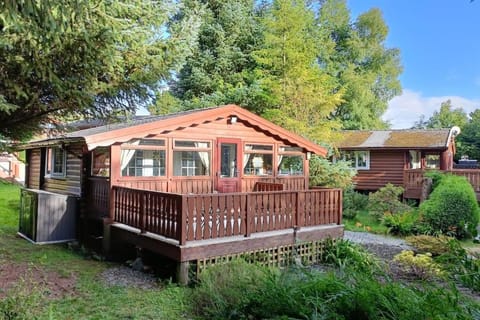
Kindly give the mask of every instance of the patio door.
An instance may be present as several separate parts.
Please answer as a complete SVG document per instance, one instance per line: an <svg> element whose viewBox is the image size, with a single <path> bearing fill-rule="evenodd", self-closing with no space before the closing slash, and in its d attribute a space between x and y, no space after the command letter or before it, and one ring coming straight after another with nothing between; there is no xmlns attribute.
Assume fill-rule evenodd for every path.
<svg viewBox="0 0 480 320"><path fill-rule="evenodd" d="M237 192L241 191L240 169L241 161L241 141L237 139L217 139L217 157L218 161L217 172L217 190L222 193Z"/></svg>

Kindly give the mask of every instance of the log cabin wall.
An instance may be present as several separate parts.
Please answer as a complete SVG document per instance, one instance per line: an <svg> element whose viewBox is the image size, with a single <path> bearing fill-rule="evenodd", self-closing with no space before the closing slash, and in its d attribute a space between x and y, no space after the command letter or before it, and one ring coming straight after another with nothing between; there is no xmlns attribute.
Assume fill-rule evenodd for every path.
<svg viewBox="0 0 480 320"><path fill-rule="evenodd" d="M40 189L41 182L41 148L34 149L28 150L27 157L27 165L28 163L27 169L28 171L26 184L27 188L36 189Z"/></svg>
<svg viewBox="0 0 480 320"><path fill-rule="evenodd" d="M405 164L405 151L382 151L370 150L370 165L369 170L358 170L354 180L357 190L377 190L389 183L399 186L403 186L403 172Z"/></svg>
<svg viewBox="0 0 480 320"><path fill-rule="evenodd" d="M191 193L198 194L215 192L216 188L216 175L219 170L216 159L217 151L217 139L226 137L241 140L241 154L246 144L273 145L273 174L266 176L249 176L243 174L243 168L239 170L241 178L241 192L252 192L257 181L265 182L280 183L284 184L284 190L303 190L308 188L308 163L304 152L304 176L279 176L277 170L278 152L279 147L289 143L268 135L256 128L240 121L234 124L229 123L224 118L190 127L182 128L161 134L147 137L153 139L166 139L167 174L163 177L123 177L113 171L121 170L112 168L112 185L139 189L186 194ZM174 140L193 140L210 142L211 163L209 176L191 176L187 177L173 176L173 171L169 168L173 167L173 148ZM115 157L112 151L112 166Z"/></svg>

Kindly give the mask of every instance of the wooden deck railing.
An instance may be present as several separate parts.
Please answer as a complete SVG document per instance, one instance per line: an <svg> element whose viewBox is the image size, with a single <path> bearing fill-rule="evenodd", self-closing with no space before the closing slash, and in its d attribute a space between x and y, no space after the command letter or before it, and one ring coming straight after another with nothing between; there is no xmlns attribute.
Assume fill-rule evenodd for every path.
<svg viewBox="0 0 480 320"><path fill-rule="evenodd" d="M424 176L426 170L418 169L409 169L404 171L404 185L405 191L417 190L421 190ZM476 193L480 193L480 170L476 169L453 169L451 170L445 170L440 172L466 177L472 186Z"/></svg>
<svg viewBox="0 0 480 320"><path fill-rule="evenodd" d="M140 229L142 233L147 231L178 240L181 245L189 241L201 240L235 236L249 236L253 233L288 229L295 227L314 226L326 224L340 224L342 213L342 189L329 189L298 191L282 191L242 193L231 193L188 195L173 194L118 187L114 187L114 221L122 223Z"/></svg>
<svg viewBox="0 0 480 320"><path fill-rule="evenodd" d="M86 199L87 199L86 207L88 208L88 216L93 217L100 218L107 217L109 212L109 203L110 185L110 181L108 178L98 177L88 177L88 186Z"/></svg>
<svg viewBox="0 0 480 320"><path fill-rule="evenodd" d="M272 191L280 191L284 190L284 185L281 183L261 182L256 182L253 191L259 192Z"/></svg>

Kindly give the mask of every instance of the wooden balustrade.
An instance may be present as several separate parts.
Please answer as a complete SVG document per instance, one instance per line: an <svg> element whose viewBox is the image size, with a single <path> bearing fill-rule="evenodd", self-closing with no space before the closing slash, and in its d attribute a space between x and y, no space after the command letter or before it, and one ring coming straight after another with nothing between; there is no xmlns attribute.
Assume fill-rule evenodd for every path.
<svg viewBox="0 0 480 320"><path fill-rule="evenodd" d="M102 177L88 177L88 186L86 198L87 200L86 206L88 210L87 211L88 216L91 217L102 218L108 216L109 208L110 183L109 179Z"/></svg>
<svg viewBox="0 0 480 320"><path fill-rule="evenodd" d="M259 192L272 191L280 191L284 190L284 185L281 183L261 182L256 182L253 191Z"/></svg>
<svg viewBox="0 0 480 320"><path fill-rule="evenodd" d="M328 189L293 191L281 191L242 193L224 193L212 194L184 195L149 191L119 187L114 187L114 221L122 223L137 228L142 232L150 232L178 240L182 246L188 241L211 239L235 236L249 236L253 233L288 229L293 227L314 226L326 224L340 224L342 212L342 191L338 189Z"/></svg>
<svg viewBox="0 0 480 320"><path fill-rule="evenodd" d="M404 171L404 185L405 192L404 196L407 198L419 198L421 192L424 176L426 170L420 169L409 169ZM451 170L440 171L440 172L447 173L459 176L464 176L469 182L472 186L474 190L477 194L480 193L480 170L476 169L453 169Z"/></svg>

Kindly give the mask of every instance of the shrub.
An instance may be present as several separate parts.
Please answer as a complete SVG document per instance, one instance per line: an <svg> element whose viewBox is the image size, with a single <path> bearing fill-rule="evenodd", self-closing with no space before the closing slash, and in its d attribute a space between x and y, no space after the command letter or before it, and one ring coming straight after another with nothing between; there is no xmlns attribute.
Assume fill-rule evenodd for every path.
<svg viewBox="0 0 480 320"><path fill-rule="evenodd" d="M239 259L227 263L210 266L199 275L199 282L192 294L192 298L195 302L193 305L195 313L208 319L237 319L243 314L246 307L257 290L256 288L261 284L266 276L265 268Z"/></svg>
<svg viewBox="0 0 480 320"><path fill-rule="evenodd" d="M340 239L335 241L329 239L325 241L320 260L321 262L333 265L341 269L347 269L367 273L375 273L381 270L377 259L365 249L347 240Z"/></svg>
<svg viewBox="0 0 480 320"><path fill-rule="evenodd" d="M404 188L395 186L389 183L387 185L381 188L377 191L369 195L368 204L368 209L371 215L375 216L379 221L385 213L396 214L402 212L409 211L410 207L399 200L401 195L403 194Z"/></svg>
<svg viewBox="0 0 480 320"><path fill-rule="evenodd" d="M433 261L431 253L419 254L414 254L414 252L410 250L404 250L398 254L394 257L394 261L398 262L408 274L412 275L417 278L425 280L432 277L436 277L443 276L444 274L441 269L441 266Z"/></svg>
<svg viewBox="0 0 480 320"><path fill-rule="evenodd" d="M413 210L407 212L395 214L388 213L383 216L382 220L382 224L388 228L388 233L395 235L400 235L404 236L419 233L419 222L420 218L417 210Z"/></svg>
<svg viewBox="0 0 480 320"><path fill-rule="evenodd" d="M354 219L356 216L358 211L366 210L368 203L368 196L357 192L351 187L344 190L343 195L343 217L349 219Z"/></svg>
<svg viewBox="0 0 480 320"><path fill-rule="evenodd" d="M438 256L442 254L447 253L451 251L451 241L455 241L455 239L444 235L435 236L425 235L418 235L416 236L412 236L405 238L406 242L416 248L419 252L426 253L430 253L434 256Z"/></svg>
<svg viewBox="0 0 480 320"><path fill-rule="evenodd" d="M451 235L459 238L463 238L476 233L475 229L479 220L479 209L474 190L466 178L452 175L446 175L440 179L437 187L432 192L429 198L421 204L419 208L425 224L429 227L436 233Z"/></svg>
<svg viewBox="0 0 480 320"><path fill-rule="evenodd" d="M357 174L355 170L351 168L351 164L347 161L339 160L335 162L332 162L322 157L312 156L310 160L310 186L320 186L345 189L352 186L353 182L353 177Z"/></svg>

